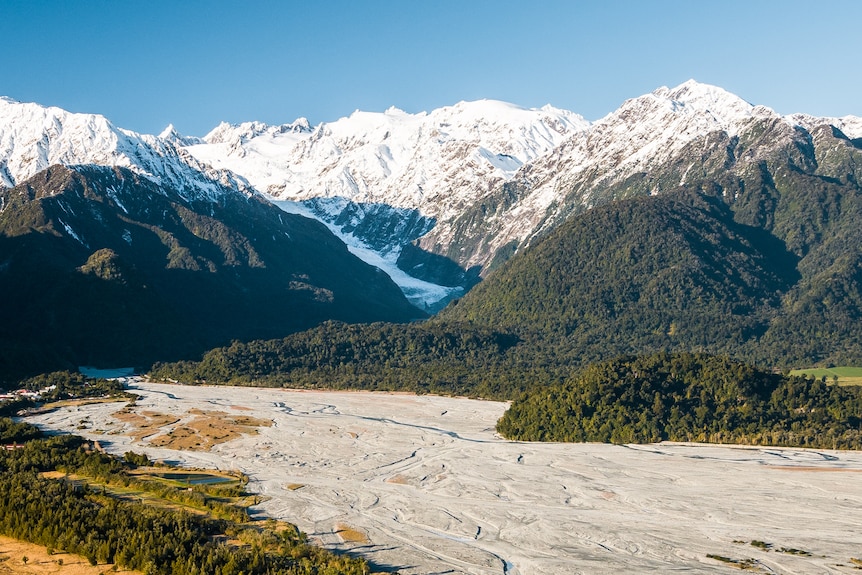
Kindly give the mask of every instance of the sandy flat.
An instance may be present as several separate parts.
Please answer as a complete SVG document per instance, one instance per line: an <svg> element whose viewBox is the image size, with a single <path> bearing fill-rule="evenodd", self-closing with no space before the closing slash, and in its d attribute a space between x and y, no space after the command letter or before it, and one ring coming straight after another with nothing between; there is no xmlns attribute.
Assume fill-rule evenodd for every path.
<svg viewBox="0 0 862 575"><path fill-rule="evenodd" d="M242 471L251 477L250 488L264 496L260 512L292 522L329 548L356 551L380 566L408 574L534 575L588 573L739 573L732 565L706 555L738 560L752 559L755 571L786 574L859 573L850 559L862 556L862 475L862 452L665 444L622 446L595 444L541 444L503 441L493 429L507 404L441 397L357 392L317 392L246 388L170 386L136 381L131 389L142 396L134 411L161 413L181 425L201 410L244 414L273 423L206 450L180 451L152 446L159 434L142 437L128 417L114 419L122 404L98 404L66 408L29 419L43 427L80 433L97 440L108 450L119 454L131 449L184 465ZM751 546L752 540L766 543L768 548ZM88 428L76 429L84 418Z"/></svg>

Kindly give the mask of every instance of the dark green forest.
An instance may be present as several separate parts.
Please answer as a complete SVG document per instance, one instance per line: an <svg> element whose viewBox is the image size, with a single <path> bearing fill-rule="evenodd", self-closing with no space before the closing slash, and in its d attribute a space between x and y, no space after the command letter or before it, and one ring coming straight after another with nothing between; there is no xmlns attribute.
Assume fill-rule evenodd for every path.
<svg viewBox="0 0 862 575"><path fill-rule="evenodd" d="M658 196L618 201L595 208L569 220L486 279L461 300L442 311L433 321L464 321L512 332L526 339L538 333L542 352L552 352L566 362L583 364L626 354L645 354L666 350L693 351L727 355L757 365L782 368L813 365L852 365L862 363L862 248L862 236L857 222L862 215L862 195L857 187L822 182L774 196L769 229L751 223L753 208L741 200L731 205L725 201L726 188L684 189Z"/></svg>
<svg viewBox="0 0 862 575"><path fill-rule="evenodd" d="M202 360L153 365L150 376L163 381L306 388L337 389L398 390L426 393L506 398L538 382L558 380L564 369L534 363L528 358L522 358L519 351L527 349L518 337L512 334L466 324L428 322L409 324L386 324L350 325L338 322L327 322L316 328L276 340L236 342L229 346L212 350L204 355Z"/></svg>
<svg viewBox="0 0 862 575"><path fill-rule="evenodd" d="M748 350L764 334L783 303L781 297L798 279L795 256L781 242L758 229L735 222L731 210L720 199L701 193L682 191L657 197L630 199L598 207L565 223L537 245L515 258L458 302L440 313L435 321L467 321L517 333L526 338L535 333L544 349L566 363L593 362L625 353L643 353L671 349L727 353L774 365L779 358Z"/></svg>
<svg viewBox="0 0 862 575"><path fill-rule="evenodd" d="M591 365L564 383L527 394L515 401L498 423L497 430L509 439L533 441L640 443L664 441L704 442L778 446L798 446L833 449L862 449L862 388L832 386L821 380L771 373L721 357L687 353L661 353L647 356L626 357Z"/></svg>
<svg viewBox="0 0 862 575"><path fill-rule="evenodd" d="M828 279L808 274L801 265L818 250L810 249L804 257L790 249L784 241L758 227L737 222L737 216L719 196L702 191L682 190L655 197L629 199L601 206L568 221L535 246L505 264L465 296L425 323L349 325L330 323L282 339L239 343L209 351L200 361L156 365L151 374L164 380L327 388L395 389L510 399L523 390L560 383L578 367L624 354L641 355L664 351L687 351L725 355L748 363L780 369L826 363L862 363L862 344L856 320L862 313L855 303L862 291L859 274L862 264L846 265L853 252L835 256ZM816 287L816 293L799 286L807 282Z"/></svg>
<svg viewBox="0 0 862 575"><path fill-rule="evenodd" d="M122 460L88 449L88 444L75 435L36 439L38 430L26 424L16 424L7 419L0 419L0 433L3 443L24 443L24 448L0 451L0 533L47 547L84 556L93 564L114 564L150 575L183 573L192 575L271 574L357 575L368 573L368 565L362 560L333 554L308 544L304 535L294 528L275 531L263 525L249 525L230 518L221 518L120 500L103 489L93 488L79 481L45 478L43 472L56 471L96 478L110 485L113 481L126 485L132 480L126 472L142 459L133 455ZM175 496L208 498L199 492L189 494L187 489L177 490ZM228 537L246 542L243 546L225 543Z"/></svg>
<svg viewBox="0 0 862 575"><path fill-rule="evenodd" d="M53 166L12 188L0 190L0 265L0 385L43 372L89 365L144 367L153 362L193 357L230 341L279 337L335 319L347 322L404 321L427 316L409 303L389 277L350 254L345 245L318 222L287 213L256 196L226 194L217 202L184 200L175 190L161 188L147 179L122 168Z"/></svg>

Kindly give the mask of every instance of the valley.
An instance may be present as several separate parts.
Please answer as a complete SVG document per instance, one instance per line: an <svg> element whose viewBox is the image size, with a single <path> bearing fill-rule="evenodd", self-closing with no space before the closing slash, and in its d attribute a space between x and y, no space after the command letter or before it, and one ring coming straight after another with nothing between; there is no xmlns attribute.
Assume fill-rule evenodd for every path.
<svg viewBox="0 0 862 575"><path fill-rule="evenodd" d="M4 71L0 99L0 575L578 575L679 574L858 575L862 573L862 117L858 63L862 2L479 2L159 2L5 2L1 14Z"/></svg>
<svg viewBox="0 0 862 575"><path fill-rule="evenodd" d="M141 396L129 410L144 418L146 413L164 415L160 428L142 435L140 421L118 414L121 404L97 404L65 407L27 419L45 429L82 434L116 455L132 450L189 467L242 471L250 477L249 489L261 496L260 514L291 521L326 547L360 553L380 570L393 569L405 575L440 573L506 575L685 571L727 573L742 565L763 573L852 573L862 540L862 523L857 512L862 496L862 452L674 444L621 445L510 442L500 438L493 430L507 403L398 393L296 391L273 389L161 385L134 379L128 390ZM156 446L201 417L201 412L229 414L248 423L238 437L179 450Z"/></svg>

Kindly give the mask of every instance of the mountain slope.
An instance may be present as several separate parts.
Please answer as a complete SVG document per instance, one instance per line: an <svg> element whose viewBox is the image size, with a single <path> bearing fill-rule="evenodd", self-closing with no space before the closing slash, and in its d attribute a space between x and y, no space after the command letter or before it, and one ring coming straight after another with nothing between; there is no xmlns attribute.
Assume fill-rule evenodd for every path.
<svg viewBox="0 0 862 575"><path fill-rule="evenodd" d="M22 103L0 96L0 187L11 187L56 164L68 166L92 164L127 168L174 192L186 200L217 199L228 191L252 194L253 190L245 181L228 171L214 169L200 162L176 144L191 142L182 139L174 132L167 131L159 138L117 128L102 116L90 114L76 114L54 107L46 107L32 103Z"/></svg>
<svg viewBox="0 0 862 575"><path fill-rule="evenodd" d="M127 169L87 166L72 169L55 165L12 188L0 191L0 298L6 303L0 310L0 374L5 380L22 373L79 364L145 364L156 359L188 357L230 340L281 336L334 318L349 321L407 321L419 315L385 274L359 261L318 222L284 213L257 196L225 191L214 201L208 198L192 201Z"/></svg>
<svg viewBox="0 0 862 575"><path fill-rule="evenodd" d="M417 261L415 253L400 261L401 249L434 228L452 220L514 174L517 169L552 149L572 132L585 129L589 123L573 113L551 108L528 110L501 102L485 100L474 102L464 102L427 113L408 114L394 108L382 113L356 112L349 117L311 128L304 119L281 126L247 123L234 126L222 124L204 138L206 144L188 146L187 150L200 160L236 172L288 210L299 210L325 222L360 254L371 252L397 279L399 267L415 278L454 288L442 291L404 277L397 280L411 299L421 305L471 286L478 278L478 269L466 274L451 264Z"/></svg>
<svg viewBox="0 0 862 575"><path fill-rule="evenodd" d="M784 118L768 108L752 105L719 88L689 81L673 89L661 88L651 93L625 102L619 109L592 124L589 129L572 135L551 152L522 167L514 177L465 213L448 227L433 230L417 242L420 247L452 258L465 268L476 264L490 269L573 215L616 199L662 193L683 186L710 186L716 181L732 195L740 189L735 182L757 176L765 160L768 171L791 162L804 171L817 174L817 167L800 156L802 150L811 147L812 132L822 127L837 126L847 130L847 140L862 137L862 118L831 119L797 115Z"/></svg>
<svg viewBox="0 0 862 575"><path fill-rule="evenodd" d="M625 102L619 109L592 124L567 112L552 109L524 110L492 100L459 104L415 116L393 109L383 114L357 112L348 118L311 128L304 120L276 128L253 123L236 126L222 125L205 138L206 144L185 148L199 158L240 173L260 190L280 200L301 201L304 212L325 222L351 245L377 254L391 271L397 266L412 277L466 290L488 272L572 216L615 199L661 193L681 187L718 184L736 194L736 182L760 171L762 161L798 156L820 127L833 126L852 144L862 137L862 118L820 118L799 114L783 117L768 108L751 104L720 88L690 81L674 88L664 88ZM429 303L438 293L429 293L423 303ZM811 171L811 165L802 162L803 170Z"/></svg>
<svg viewBox="0 0 862 575"><path fill-rule="evenodd" d="M557 352L579 359L605 359L619 353L643 353L666 349L699 350L730 355L772 366L862 361L862 332L858 326L862 313L862 235L857 222L862 214L862 192L856 172L862 164L862 149L834 126L820 126L809 131L778 118L752 120L734 137L718 132L708 148L699 139L647 174L653 182L673 182L683 169L692 176L684 190L624 201L612 201L570 218L477 287L460 302L441 314L440 320L471 321L522 331L535 331L552 340ZM610 197L624 192L613 187L596 189ZM694 164L700 166L697 178L692 175ZM700 169L717 163L723 168Z"/></svg>
<svg viewBox="0 0 862 575"><path fill-rule="evenodd" d="M598 207L563 224L550 235L494 273L467 296L441 313L435 321L466 321L512 330L527 337L533 336L580 362L626 353L640 353L669 348L692 349L726 353L763 334L781 303L781 297L797 281L796 258L779 242L757 228L736 223L729 208L719 199L695 193L681 192L618 202Z"/></svg>

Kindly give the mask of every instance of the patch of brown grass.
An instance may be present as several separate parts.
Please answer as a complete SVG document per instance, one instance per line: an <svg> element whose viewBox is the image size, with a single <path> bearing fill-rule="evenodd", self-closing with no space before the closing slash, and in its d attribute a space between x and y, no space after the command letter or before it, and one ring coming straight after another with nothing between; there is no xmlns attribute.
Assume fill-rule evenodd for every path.
<svg viewBox="0 0 862 575"><path fill-rule="evenodd" d="M177 416L150 411L144 411L139 414L127 407L115 413L113 417L122 422L127 423L136 428L126 434L139 441L156 434L164 427L175 424L181 420Z"/></svg>
<svg viewBox="0 0 862 575"><path fill-rule="evenodd" d="M214 445L224 443L240 437L244 434L256 434L258 427L267 427L272 425L272 421L243 415L231 415L224 412L209 412L193 409L188 412L196 416L190 421L183 425L151 439L150 443L155 446L181 450L208 450Z"/></svg>
<svg viewBox="0 0 862 575"><path fill-rule="evenodd" d="M150 411L137 413L130 408L125 408L115 413L114 417L120 421L130 424L134 428L126 434L139 441L148 438L150 445L180 450L208 450L214 445L227 442L237 438L244 434L255 434L258 427L268 427L272 425L271 420L242 415L234 415L219 411L207 411L195 408L188 411L186 415L194 416L186 422L184 417ZM182 426L175 426L182 421Z"/></svg>
<svg viewBox="0 0 862 575"><path fill-rule="evenodd" d="M341 523L337 523L334 529L336 533L343 542L348 543L366 544L370 542L364 533L345 524Z"/></svg>
<svg viewBox="0 0 862 575"><path fill-rule="evenodd" d="M141 575L140 572L118 568L116 572L112 571L112 566L101 565L93 566L83 557L62 552L55 552L49 556L45 547L6 537L0 536L0 574L25 575L47 575L51 574L72 575L99 575L108 570L113 573L132 575ZM25 556L28 560L25 564L23 560Z"/></svg>

